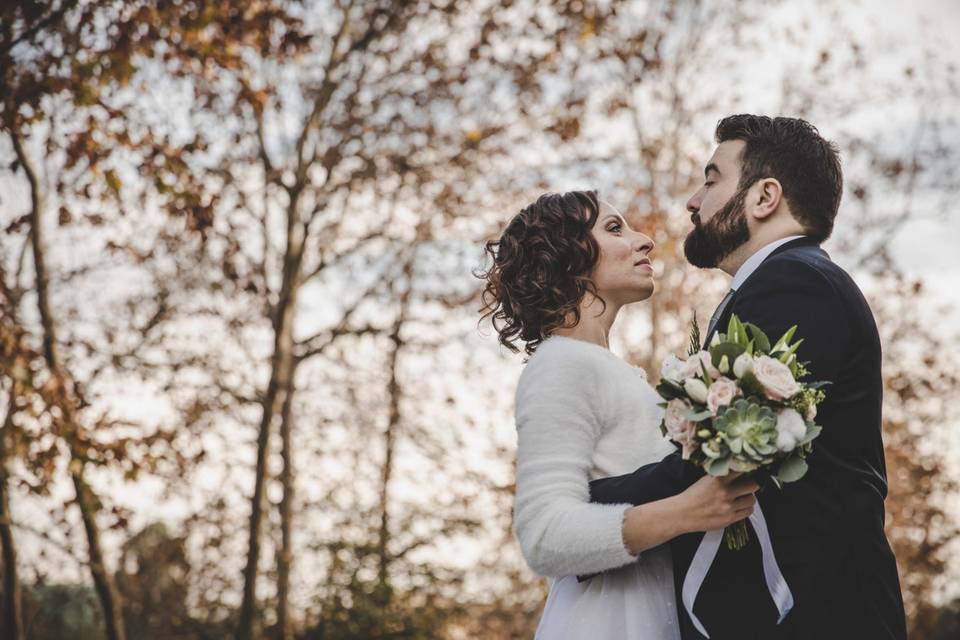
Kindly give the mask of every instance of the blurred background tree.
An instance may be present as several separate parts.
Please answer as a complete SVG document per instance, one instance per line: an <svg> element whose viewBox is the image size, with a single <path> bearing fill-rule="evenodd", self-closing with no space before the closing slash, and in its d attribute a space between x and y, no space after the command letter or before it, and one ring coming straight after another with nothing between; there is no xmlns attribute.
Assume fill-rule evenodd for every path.
<svg viewBox="0 0 960 640"><path fill-rule="evenodd" d="M252 4L153 0L109 4L65 0L53 3L13 2L0 9L0 168L0 329L0 406L5 407L0 453L0 542L3 546L3 629L8 637L217 638L532 637L547 585L527 570L510 533L513 480L512 390L522 364L476 327L479 249L519 208L545 190L594 187L657 241L658 295L624 312L614 336L614 349L654 374L662 356L681 349L692 313L707 316L726 286L721 277L692 269L683 261L684 201L698 185L716 119L737 111L784 113L807 117L841 145L848 187L830 252L857 277L871 298L885 344L885 432L890 480L888 533L897 553L913 638L943 638L956 623L950 556L956 538L955 467L950 462L948 402L959 371L942 347L957 327L897 253L918 223L951 225L949 199L957 190L957 76L945 30L885 26L866 3L514 1L266 0Z"/></svg>

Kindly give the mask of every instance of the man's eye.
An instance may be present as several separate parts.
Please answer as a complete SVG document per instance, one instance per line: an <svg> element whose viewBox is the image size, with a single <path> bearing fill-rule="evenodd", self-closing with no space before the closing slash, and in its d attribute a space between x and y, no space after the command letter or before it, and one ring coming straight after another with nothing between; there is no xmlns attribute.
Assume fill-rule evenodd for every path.
<svg viewBox="0 0 960 640"><path fill-rule="evenodd" d="M708 187L712 186L716 182L711 180L712 181L707 181L703 184Z"/></svg>

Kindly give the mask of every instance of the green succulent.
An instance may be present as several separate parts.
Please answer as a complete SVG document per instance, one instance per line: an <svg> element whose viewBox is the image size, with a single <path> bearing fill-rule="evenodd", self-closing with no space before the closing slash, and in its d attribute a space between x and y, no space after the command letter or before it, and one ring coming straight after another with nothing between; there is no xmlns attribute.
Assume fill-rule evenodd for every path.
<svg viewBox="0 0 960 640"><path fill-rule="evenodd" d="M750 471L773 460L778 450L776 446L777 434L777 417L770 408L751 403L743 399L739 399L718 416L713 426L733 455L729 467L736 471Z"/></svg>

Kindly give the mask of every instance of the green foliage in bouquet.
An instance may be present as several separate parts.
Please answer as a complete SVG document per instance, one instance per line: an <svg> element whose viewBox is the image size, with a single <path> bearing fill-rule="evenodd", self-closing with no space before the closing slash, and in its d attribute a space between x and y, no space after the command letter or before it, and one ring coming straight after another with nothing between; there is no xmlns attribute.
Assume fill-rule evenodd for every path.
<svg viewBox="0 0 960 640"><path fill-rule="evenodd" d="M813 441L822 431L815 421L817 405L825 399L824 382L799 382L810 373L805 364L799 361L796 354L803 340L792 342L797 326L791 327L775 343L757 326L732 315L724 333L715 333L709 345L701 351L699 326L694 316L687 359L668 358L663 363L661 380L657 387L665 412L660 430L682 447L682 457L714 476L724 476L731 472L755 472L778 487L802 479L808 468L805 458L812 452ZM728 526L724 537L730 549L742 549L748 538L745 522Z"/></svg>
<svg viewBox="0 0 960 640"><path fill-rule="evenodd" d="M767 355L778 360L789 367L794 378L798 380L810 374L805 364L798 361L795 356L797 349L803 343L803 339L790 343L797 329L797 324L785 332L776 343L772 344L764 331L754 324L741 321L734 313L729 320L726 333L716 333L708 349L714 366L720 368L725 356L730 367L741 354L746 353L752 356ZM814 383L809 386L816 388L826 383Z"/></svg>
<svg viewBox="0 0 960 640"><path fill-rule="evenodd" d="M701 333L696 314L694 310L691 326L691 331L690 340L688 348L688 355L692 355L696 353L700 350L701 338Z"/></svg>

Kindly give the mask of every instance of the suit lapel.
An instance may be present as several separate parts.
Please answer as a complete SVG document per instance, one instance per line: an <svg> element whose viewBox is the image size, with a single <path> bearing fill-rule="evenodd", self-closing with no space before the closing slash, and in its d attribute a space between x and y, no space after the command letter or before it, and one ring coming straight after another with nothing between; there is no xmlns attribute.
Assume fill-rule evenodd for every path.
<svg viewBox="0 0 960 640"><path fill-rule="evenodd" d="M721 327L725 327L729 321L730 316L732 312L733 305L736 299L737 291L735 290L718 317L716 322L712 327L708 327L708 331L704 338L701 348L705 349L710 342L714 334Z"/></svg>
<svg viewBox="0 0 960 640"><path fill-rule="evenodd" d="M762 267L764 263L772 257L781 253L791 248L803 246L810 246L819 247L820 243L814 239L806 236L784 243L771 252L741 285L741 289ZM740 289L736 289L733 293L722 310L716 322L708 331L704 338L702 348L706 348L718 328L726 326L730 318L735 300Z"/></svg>
<svg viewBox="0 0 960 640"><path fill-rule="evenodd" d="M736 296L737 292L736 290L730 289L726 295L712 315L710 324L708 326L707 335L709 340L709 338L720 324L727 309L729 308Z"/></svg>

